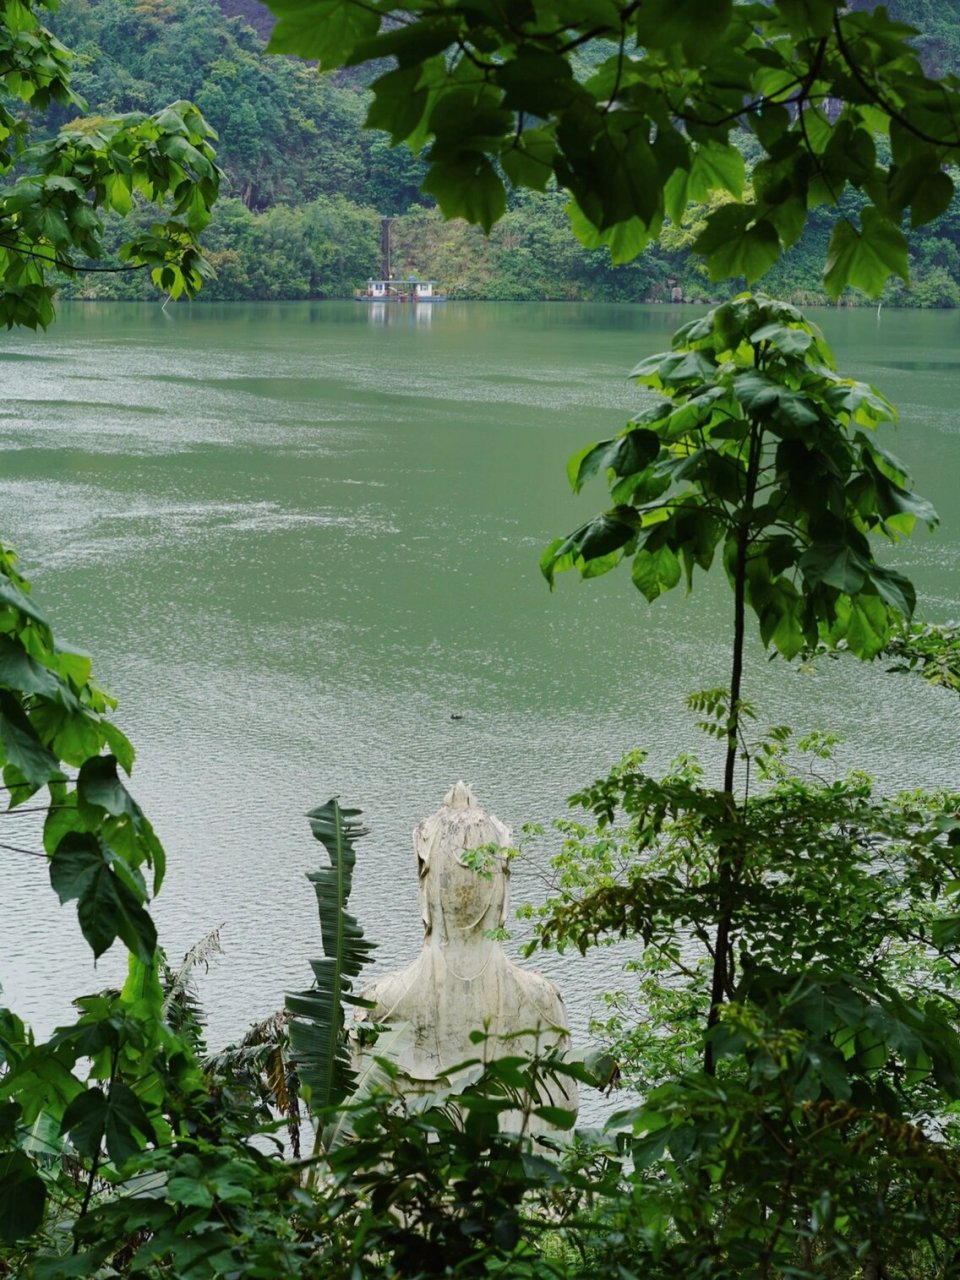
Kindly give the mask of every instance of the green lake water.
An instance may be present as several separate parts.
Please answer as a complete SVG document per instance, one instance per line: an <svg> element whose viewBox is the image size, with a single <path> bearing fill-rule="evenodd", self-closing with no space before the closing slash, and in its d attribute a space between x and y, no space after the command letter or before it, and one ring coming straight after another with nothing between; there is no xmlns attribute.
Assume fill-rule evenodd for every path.
<svg viewBox="0 0 960 1280"><path fill-rule="evenodd" d="M93 654L101 681L122 699L118 716L139 750L133 786L167 846L171 870L156 909L164 942L173 957L221 923L225 953L202 983L216 1047L308 982L307 958L321 949L314 900L302 874L324 856L301 815L334 794L365 811L372 833L361 845L352 904L387 968L411 959L421 941L410 830L462 776L486 805L512 825L559 815L569 792L600 775L629 747L646 746L656 767L698 740L683 694L724 681L731 602L719 576L648 606L621 573L582 585L567 574L551 597L536 567L541 547L604 504L600 485L573 499L563 473L570 452L620 429L641 397L624 376L639 358L662 348L692 308L466 304L387 310L347 303L213 306L66 305L49 335L8 334L2 344L2 535L13 544L59 634ZM960 314L858 310L818 313L844 372L873 381L901 407L902 424L886 443L912 466L918 489L938 506L944 525L889 554L918 583L921 616L937 621L960 615ZM855 661L828 662L807 677L767 658L755 644L744 689L767 721L843 733L842 760L872 769L886 786L959 783L960 709L955 698ZM0 859L0 978L9 1004L47 1030L69 1010L69 997L119 978L109 954L93 974L71 908L58 909L41 861L5 852ZM620 953L615 948L586 960L546 956L536 963L559 981L581 1039L597 990L617 984ZM513 871L514 902L543 895L550 841L533 846ZM6 818L3 839L39 844L26 819Z"/></svg>

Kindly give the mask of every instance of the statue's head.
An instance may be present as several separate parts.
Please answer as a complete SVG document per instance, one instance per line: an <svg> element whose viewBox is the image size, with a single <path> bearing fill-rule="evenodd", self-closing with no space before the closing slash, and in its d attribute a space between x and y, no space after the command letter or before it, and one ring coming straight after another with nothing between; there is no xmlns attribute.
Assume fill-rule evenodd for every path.
<svg viewBox="0 0 960 1280"><path fill-rule="evenodd" d="M421 912L427 936L437 932L441 940L454 936L462 940L475 933L480 938L485 930L495 928L504 923L507 911L509 865L506 856L494 852L481 854L473 866L463 858L467 851L486 846L509 847L511 834L507 826L481 808L471 789L461 780L450 789L438 810L420 823L414 830L413 837L419 875Z"/></svg>

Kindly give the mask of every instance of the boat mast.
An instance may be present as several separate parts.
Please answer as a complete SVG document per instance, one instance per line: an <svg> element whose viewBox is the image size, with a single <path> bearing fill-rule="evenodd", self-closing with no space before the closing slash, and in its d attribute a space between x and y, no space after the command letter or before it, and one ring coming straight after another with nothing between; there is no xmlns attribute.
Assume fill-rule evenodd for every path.
<svg viewBox="0 0 960 1280"><path fill-rule="evenodd" d="M392 218L387 217L382 219L381 226L381 243L383 278L388 281L392 278L391 261L391 236L390 231Z"/></svg>

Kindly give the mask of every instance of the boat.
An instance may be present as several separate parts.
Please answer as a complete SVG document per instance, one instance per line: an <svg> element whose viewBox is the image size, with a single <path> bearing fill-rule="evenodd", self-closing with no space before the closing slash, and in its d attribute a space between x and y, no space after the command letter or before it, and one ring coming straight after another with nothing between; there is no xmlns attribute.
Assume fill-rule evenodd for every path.
<svg viewBox="0 0 960 1280"><path fill-rule="evenodd" d="M358 302L398 302L433 303L447 301L447 295L436 290L437 281L431 280L421 280L414 276L410 276L404 279L394 278L368 279L366 290L358 290L355 297Z"/></svg>
<svg viewBox="0 0 960 1280"><path fill-rule="evenodd" d="M435 280L420 280L414 274L403 278L394 276L392 269L391 218L384 218L381 222L381 263L382 279L368 278L367 289L355 291L355 299L362 302L398 302L431 303L446 301L448 295L437 291Z"/></svg>

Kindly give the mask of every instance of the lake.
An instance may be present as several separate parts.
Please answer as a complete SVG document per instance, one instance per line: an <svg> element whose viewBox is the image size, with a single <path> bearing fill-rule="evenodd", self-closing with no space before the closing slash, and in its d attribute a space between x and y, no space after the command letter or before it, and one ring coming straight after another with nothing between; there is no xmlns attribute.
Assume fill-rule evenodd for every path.
<svg viewBox="0 0 960 1280"><path fill-rule="evenodd" d="M378 970L407 962L421 938L410 830L460 777L472 783L484 804L512 826L561 815L567 794L603 773L629 747L646 746L656 768L698 739L682 700L689 690L724 683L731 602L719 575L648 606L622 573L584 584L565 574L551 596L536 567L541 547L604 505L601 483L572 498L563 468L573 450L619 430L642 397L624 376L639 358L668 346L670 333L697 310L681 307L473 304L379 310L352 303L160 306L70 303L48 335L12 334L4 338L2 529L61 637L93 654L99 679L121 699L117 718L139 749L133 787L168 849L169 877L155 907L163 941L173 959L219 924L225 953L201 981L213 1048L235 1038L310 980L307 958L321 952L315 900L302 874L324 857L302 814L333 795L364 811L372 833L360 844L352 908L379 947ZM816 312L845 373L874 382L900 406L902 425L886 439L942 514L943 526L887 556L918 584L920 617L939 622L960 615L960 314L863 310ZM956 698L852 660L825 663L810 676L768 659L754 641L744 689L766 721L842 732L841 759L873 770L884 786L957 784L960 726ZM120 979L110 953L94 974L71 907L59 909L41 861L5 851L0 859L0 977L7 1002L44 1032L68 1014L70 997ZM622 953L615 947L584 960L546 955L535 963L560 983L581 1043L597 990L617 984ZM537 842L514 867L513 902L542 897L551 841ZM40 843L27 818L6 818L5 838ZM718 748L702 738L702 754L717 767Z"/></svg>

